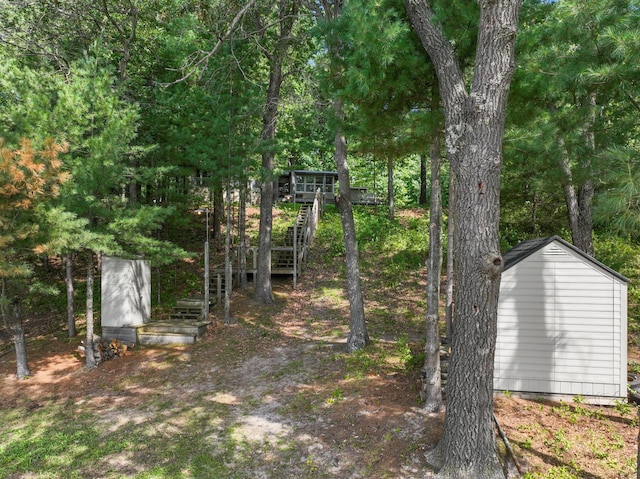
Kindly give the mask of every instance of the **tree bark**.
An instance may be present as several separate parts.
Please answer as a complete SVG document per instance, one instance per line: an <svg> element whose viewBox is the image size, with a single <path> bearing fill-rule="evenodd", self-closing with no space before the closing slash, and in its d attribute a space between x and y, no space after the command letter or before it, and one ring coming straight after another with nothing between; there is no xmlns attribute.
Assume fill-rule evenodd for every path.
<svg viewBox="0 0 640 479"><path fill-rule="evenodd" d="M271 275L271 242L273 215L272 211L273 205L273 185L274 153L271 145L266 145L275 139L275 127L280 87L283 80L281 64L272 65L265 113L263 120L263 129L262 138L266 149L262 154L262 163L263 175L261 187L259 234L259 246L255 292L255 299L264 304L273 302Z"/></svg>
<svg viewBox="0 0 640 479"><path fill-rule="evenodd" d="M572 243L587 254L594 256L593 233L593 198L595 193L593 164L592 159L595 155L596 150L595 139L595 132L597 97L595 92L590 92L586 98L586 108L589 114L583 128L582 134L584 145L584 151L578 153L579 157L575 162L576 175L573 174L571 158L564 138L560 136L558 140L560 149L559 164L563 177L563 187L567 209L568 219L572 237Z"/></svg>
<svg viewBox="0 0 640 479"><path fill-rule="evenodd" d="M456 223L455 278L455 324L447 385L447 410L442 438L436 448L427 455L428 461L439 469L437 478L476 479L504 478L495 447L493 421L493 367L497 329L497 311L500 277L503 267L498 237L500 177L504 125L509 87L514 68L514 50L521 0L479 0L480 14L475 64L469 92L454 48L444 35L427 0L405 0L405 5L413 26L436 69L445 113L447 152L456 176L456 205L454 217Z"/></svg>
<svg viewBox="0 0 640 479"><path fill-rule="evenodd" d="M347 288L350 310L349 334L346 346L347 353L363 349L368 345L370 341L367 330L365 317L364 306L359 268L359 257L355 226L350 195L350 182L347 155L346 139L339 127L335 135L335 158L338 174L339 192L336 198L336 202L340 213L343 230L343 235L345 246L345 256L347 276ZM338 118L342 117L343 106L341 100L334 100L334 109Z"/></svg>
<svg viewBox="0 0 640 479"><path fill-rule="evenodd" d="M563 175L563 187L567 209L568 218L573 244L586 253L592 256L594 255L592 217L592 201L594 192L593 181L589 178L579 185L577 193L570 162L569 155L562 137L559 141L560 145L560 165Z"/></svg>
<svg viewBox="0 0 640 479"><path fill-rule="evenodd" d="M13 321L10 328L8 328L13 337L16 354L16 374L18 379L23 379L32 375L28 364L26 342L25 334L22 320L20 300L16 297L13 302Z"/></svg>
<svg viewBox="0 0 640 479"><path fill-rule="evenodd" d="M225 283L224 306L224 324L230 324L231 320L230 311L230 297L232 292L233 286L232 261L231 254L231 190L232 186L230 181L228 180L227 184L226 205L227 209L226 214L225 243Z"/></svg>
<svg viewBox="0 0 640 479"><path fill-rule="evenodd" d="M87 254L86 301L86 324L85 353L86 368L91 369L95 368L97 364L95 359L94 350L94 300L93 296L94 274L94 269L93 252L89 251Z"/></svg>
<svg viewBox="0 0 640 479"><path fill-rule="evenodd" d="M264 180L261 189L260 212L259 241L255 293L255 299L262 303L269 303L273 302L271 275L271 245L272 221L272 196L273 182L269 180Z"/></svg>
<svg viewBox="0 0 640 479"><path fill-rule="evenodd" d="M117 40L121 47L117 52L120 56L118 67L119 73L119 84L124 85L128 77L128 68L131 55L131 49L136 39L138 22L140 13L138 9L131 0L125 1L121 9L112 11L110 10L110 6L106 0L101 1L102 12L115 31ZM139 195L141 188L136 176L139 166L134 154L130 155L129 166L131 173L129 177L128 190L128 199L132 205L138 205L140 200ZM121 21L119 22L113 15L113 13L120 14Z"/></svg>
<svg viewBox="0 0 640 479"><path fill-rule="evenodd" d="M24 379L32 375L28 365L26 342L25 334L21 314L20 302L17 297L10 301L7 295L7 287L6 280L2 279L0 295L0 310L6 330L11 334L13 340L16 357L16 377L19 379Z"/></svg>
<svg viewBox="0 0 640 479"><path fill-rule="evenodd" d="M455 205L455 183L453 171L450 167L448 199L447 239L446 285L445 302L445 319L447 341L450 345L454 331L453 323L454 300L453 295L455 285L454 262L455 236L455 230L454 211Z"/></svg>
<svg viewBox="0 0 640 479"><path fill-rule="evenodd" d="M426 163L427 165L426 155L422 154L420 156L420 186L419 199L418 201L420 205L427 205L427 188L426 184L427 178L427 172Z"/></svg>
<svg viewBox="0 0 640 479"><path fill-rule="evenodd" d="M240 289L246 289L248 285L247 268L247 256L248 240L246 234L246 204L247 186L245 181L241 179L240 186L240 199L238 217L238 234L239 238L238 251L239 256L238 260L239 280Z"/></svg>
<svg viewBox="0 0 640 479"><path fill-rule="evenodd" d="M440 175L440 135L437 131L433 136L430 152L431 163L430 172L430 182L431 188L429 217L430 221L429 254L427 266L427 301L425 363L423 370L423 382L422 395L425 401L424 408L426 412L437 412L443 409L444 405L442 394L440 358L439 306L440 294L440 282L442 263L442 213Z"/></svg>
<svg viewBox="0 0 640 479"><path fill-rule="evenodd" d="M220 179L216 178L213 183L213 204L212 227L212 241L215 245L216 251L220 251L222 243L222 223L224 215L224 204L222 183Z"/></svg>
<svg viewBox="0 0 640 479"><path fill-rule="evenodd" d="M279 6L279 21L280 29L279 36L275 51L267 56L270 67L270 73L266 104L263 119L262 141L264 150L262 154L262 178L260 208L259 245L255 292L255 299L261 303L268 304L273 302L271 275L271 241L273 216L272 212L274 197L274 154L273 144L275 137L281 86L284 80L283 65L290 47L290 37L295 22L298 5L296 0L282 2Z"/></svg>
<svg viewBox="0 0 640 479"><path fill-rule="evenodd" d="M389 207L388 217L391 222L395 216L394 191L394 172L393 159L389 158L387 160L387 167L388 189L387 187L388 195L388 209Z"/></svg>
<svg viewBox="0 0 640 479"><path fill-rule="evenodd" d="M74 297L73 270L72 257L72 253L67 253L64 258L65 266L65 279L67 298L67 314L68 336L70 338L76 337L77 334L75 320Z"/></svg>

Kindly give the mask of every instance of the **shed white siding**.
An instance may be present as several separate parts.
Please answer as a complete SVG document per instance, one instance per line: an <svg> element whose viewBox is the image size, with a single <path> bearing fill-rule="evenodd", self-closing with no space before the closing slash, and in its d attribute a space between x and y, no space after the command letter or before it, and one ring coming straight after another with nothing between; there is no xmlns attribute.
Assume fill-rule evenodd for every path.
<svg viewBox="0 0 640 479"><path fill-rule="evenodd" d="M151 313L151 280L149 263L144 260L131 260L115 257L103 256L102 263L101 288L101 324L103 328L141 325L149 321Z"/></svg>
<svg viewBox="0 0 640 479"><path fill-rule="evenodd" d="M498 332L495 358L494 389L541 394L594 396L604 398L626 398L627 377L626 373L627 283L617 275L561 240L554 240L534 251L505 271L502 276L498 314Z"/></svg>

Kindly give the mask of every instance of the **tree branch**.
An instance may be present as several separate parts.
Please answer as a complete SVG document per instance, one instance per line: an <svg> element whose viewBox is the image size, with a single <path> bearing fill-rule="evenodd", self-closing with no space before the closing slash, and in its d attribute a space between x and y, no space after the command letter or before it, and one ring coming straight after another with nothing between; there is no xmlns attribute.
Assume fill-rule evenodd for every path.
<svg viewBox="0 0 640 479"><path fill-rule="evenodd" d="M167 87L174 85L184 81L190 77L195 73L197 67L207 63L209 59L216 54L233 31L236 26L242 19L246 13L256 2L256 0L250 0L235 16L224 33L219 39L213 49L208 52L198 60L182 68L183 70L190 67L190 71L185 74L180 78L170 83L164 83L160 85Z"/></svg>

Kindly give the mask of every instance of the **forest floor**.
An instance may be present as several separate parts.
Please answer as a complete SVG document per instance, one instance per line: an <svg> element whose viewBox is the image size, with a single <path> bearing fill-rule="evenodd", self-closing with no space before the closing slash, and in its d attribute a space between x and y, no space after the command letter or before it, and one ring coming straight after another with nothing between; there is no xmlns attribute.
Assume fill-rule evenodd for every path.
<svg viewBox="0 0 640 479"><path fill-rule="evenodd" d="M348 327L348 309L340 265L328 266L324 253L316 248L295 290L289 278L274 280L274 305L266 306L254 303L250 291L236 291L232 297L232 324L223 325L219 308L212 311L215 318L206 335L193 346L167 347L138 346L125 356L102 363L95 370L86 370L75 350L81 338L67 339L63 332L39 334L36 322L31 319L28 351L32 377L21 381L15 380L15 357L9 348L0 358L0 384L2 407L0 426L0 478L99 477L166 478L424 478L436 475L426 462L424 453L434 447L441 433L444 414L425 415L420 405L420 364L411 363L421 350L423 280L414 277L391 288L381 288L371 275L364 280L372 344L365 352L349 355L343 353ZM527 478L583 478L596 479L635 478L638 428L635 407L621 403L614 407L520 399L508 395L495 398L495 413ZM46 429L37 433L56 441L70 420L90 425L101 449L97 456L71 445L56 452L65 459L52 470L54 448L31 440L23 461L12 451L23 427L40 413ZM509 477L518 476L513 460L506 460ZM503 441L495 434L501 457L506 457Z"/></svg>

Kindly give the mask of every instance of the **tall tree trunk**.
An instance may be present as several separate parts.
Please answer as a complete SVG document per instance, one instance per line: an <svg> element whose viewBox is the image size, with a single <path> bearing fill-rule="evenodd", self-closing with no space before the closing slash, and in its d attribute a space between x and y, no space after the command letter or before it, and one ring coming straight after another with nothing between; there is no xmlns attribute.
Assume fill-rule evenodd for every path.
<svg viewBox="0 0 640 479"><path fill-rule="evenodd" d="M440 135L437 131L433 136L430 152L431 165L430 170L431 175L430 182L431 190L429 220L430 218L429 255L427 269L427 301L425 363L423 370L423 382L422 395L425 401L424 408L426 412L436 412L441 410L444 406L442 394L440 358L439 306L440 294L440 283L442 263L442 213L440 175Z"/></svg>
<svg viewBox="0 0 640 479"><path fill-rule="evenodd" d="M297 15L299 5L297 0L286 0L279 3L279 22L280 30L277 44L274 52L266 54L270 67L270 74L265 111L263 118L262 142L264 150L262 154L262 178L260 208L259 244L255 291L255 299L262 303L273 303L271 276L271 253L272 211L275 193L274 186L274 153L273 144L275 137L281 86L284 80L283 69L283 64L291 46L291 34Z"/></svg>
<svg viewBox="0 0 640 479"><path fill-rule="evenodd" d="M350 182L347 155L346 139L339 128L335 136L335 160L338 173L339 191L336 201L341 217L345 247L345 256L347 276L347 287L350 309L350 325L346 348L350 352L363 349L370 341L366 326L363 297L359 269L358 248L350 194ZM338 117L342 117L343 106L340 100L334 100L334 108Z"/></svg>
<svg viewBox="0 0 640 479"><path fill-rule="evenodd" d="M454 217L456 223L455 278L455 324L447 385L447 410L442 438L435 449L429 452L427 460L439 470L437 477L441 479L496 479L505 477L496 453L493 421L493 378L499 287L503 263L499 246L499 201L503 135L509 86L514 68L514 50L521 0L481 0L476 55L471 85L468 92L455 49L445 36L427 0L405 0L405 5L413 26L436 69L445 116L447 153L456 177L456 205Z"/></svg>
<svg viewBox="0 0 640 479"><path fill-rule="evenodd" d="M591 92L588 97L589 116L583 132L586 149L588 153L580 157L580 171L588 172L587 178L581 182L578 191L578 196L580 208L580 216L582 221L581 236L578 247L591 256L595 256L593 241L593 199L595 191L593 178L595 177L594 167L592 159L596 155L595 134L596 113L597 105L597 97L595 92Z"/></svg>
<svg viewBox="0 0 640 479"><path fill-rule="evenodd" d="M453 295L455 283L454 264L455 236L455 223L454 219L455 199L455 181L453 171L450 166L448 201L447 238L446 286L445 301L445 319L447 343L451 343L453 332L454 300Z"/></svg>
<svg viewBox="0 0 640 479"><path fill-rule="evenodd" d="M594 252L592 232L592 200L594 192L593 183L590 178L578 186L578 192L576 192L576 188L570 163L569 155L562 137L559 141L561 150L559 161L563 176L563 187L567 209L568 219L572 237L572 243L577 247L589 255L593 256Z"/></svg>
<svg viewBox="0 0 640 479"><path fill-rule="evenodd" d="M427 160L426 155L422 154L420 156L420 186L419 199L418 201L420 205L427 205L427 187L426 183L427 179Z"/></svg>
<svg viewBox="0 0 640 479"><path fill-rule="evenodd" d="M246 289L248 285L247 270L247 257L248 239L246 233L246 206L247 186L246 181L242 180L240 183L240 200L238 216L238 234L239 238L238 251L239 256L238 261L239 278L240 288Z"/></svg>
<svg viewBox="0 0 640 479"><path fill-rule="evenodd" d="M212 186L213 190L213 204L212 227L212 241L215 245L216 251L220 251L222 243L222 223L224 215L224 203L222 183L220 179L216 178L214 181Z"/></svg>
<svg viewBox="0 0 640 479"><path fill-rule="evenodd" d="M64 258L65 268L65 279L67 298L67 315L68 337L71 338L76 337L77 334L75 320L74 297L73 269L72 258L72 253L67 253Z"/></svg>
<svg viewBox="0 0 640 479"><path fill-rule="evenodd" d="M93 252L90 250L87 254L87 270L86 285L87 289L86 294L86 325L85 354L86 366L89 370L95 368L97 364L95 359L94 350L94 300L93 296L94 276L94 263Z"/></svg>
<svg viewBox="0 0 640 479"><path fill-rule="evenodd" d="M269 303L273 302L271 275L271 255L273 210L273 187L274 153L271 143L275 137L275 125L277 116L280 86L283 80L281 64L272 65L265 113L263 120L263 128L262 139L265 144L265 150L262 154L262 177L260 207L259 238L259 245L255 292L255 299L262 303Z"/></svg>
<svg viewBox="0 0 640 479"><path fill-rule="evenodd" d="M226 215L225 242L225 284L224 307L224 324L228 324L231 322L230 311L230 297L232 292L233 284L231 249L231 190L232 186L229 180L227 183L226 206L227 206Z"/></svg>
<svg viewBox="0 0 640 479"><path fill-rule="evenodd" d="M346 347L347 353L363 349L370 341L366 326L363 297L359 271L358 248L350 194L351 189L347 159L347 150L346 141L340 122L344 121L344 109L342 101L338 97L333 101L334 114L339 123L334 136L334 158L338 173L339 190L335 200L341 215L345 248L345 256L347 275L347 290L350 308L350 329ZM326 2L318 3L319 13L327 22L332 22L340 16L343 4L343 0L338 0L334 2ZM331 58L340 58L340 37L333 37L329 47ZM334 63L331 66L331 77L337 79L340 75L340 67Z"/></svg>
<svg viewBox="0 0 640 479"><path fill-rule="evenodd" d="M129 162L129 168L131 169L132 173L129 180L128 187L128 199L131 205L138 205L140 200L139 197L139 193L141 186L137 180L133 172L137 171L138 165L133 155Z"/></svg>
<svg viewBox="0 0 640 479"><path fill-rule="evenodd" d="M387 173L388 183L387 187L388 195L388 206L389 210L388 215L389 220L393 220L395 216L394 195L394 172L393 161L390 157L387 160Z"/></svg>
<svg viewBox="0 0 640 479"><path fill-rule="evenodd" d="M28 365L25 333L22 320L20 299L14 297L13 304L13 321L10 328L8 328L13 337L14 345L16 353L16 374L18 379L23 379L32 375Z"/></svg>
<svg viewBox="0 0 640 479"><path fill-rule="evenodd" d="M6 330L11 334L13 340L16 357L16 378L23 379L32 375L28 365L25 333L21 314L20 301L16 296L12 301L8 299L6 279L1 279L0 304L0 310Z"/></svg>

